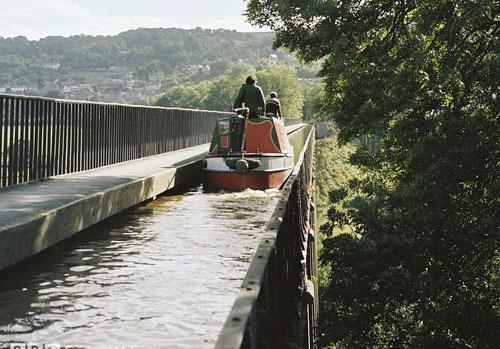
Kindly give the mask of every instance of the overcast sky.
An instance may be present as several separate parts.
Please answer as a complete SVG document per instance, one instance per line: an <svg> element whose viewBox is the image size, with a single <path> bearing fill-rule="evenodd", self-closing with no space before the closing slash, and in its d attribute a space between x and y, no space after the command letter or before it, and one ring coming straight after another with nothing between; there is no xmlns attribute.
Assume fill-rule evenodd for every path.
<svg viewBox="0 0 500 349"><path fill-rule="evenodd" d="M258 27L253 27L245 21L243 14L245 10L245 2L241 0L0 0L0 36L5 37L25 36L31 39L37 39L51 35L67 36L80 34L97 35L113 35L131 29L161 27L193 28L197 27L217 29L217 28L234 29L240 31L258 31Z"/></svg>

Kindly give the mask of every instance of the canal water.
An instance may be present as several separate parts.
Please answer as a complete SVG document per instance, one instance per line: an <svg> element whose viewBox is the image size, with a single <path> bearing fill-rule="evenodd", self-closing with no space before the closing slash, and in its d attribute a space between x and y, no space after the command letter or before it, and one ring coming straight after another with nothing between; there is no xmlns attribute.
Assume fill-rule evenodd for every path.
<svg viewBox="0 0 500 349"><path fill-rule="evenodd" d="M248 190L240 193L207 193L198 185L175 194L170 193L111 218L0 274L0 348L15 348L14 343L27 343L35 345L54 344L63 348L212 348L235 299L239 287L260 240L260 232L270 217L279 196L279 190L257 191ZM292 136L294 147L301 149L307 129Z"/></svg>

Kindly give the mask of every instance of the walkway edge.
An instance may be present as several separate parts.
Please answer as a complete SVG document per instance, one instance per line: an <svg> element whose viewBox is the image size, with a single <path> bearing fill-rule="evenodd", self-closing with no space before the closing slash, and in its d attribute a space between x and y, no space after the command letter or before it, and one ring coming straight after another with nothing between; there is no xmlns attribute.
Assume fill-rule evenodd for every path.
<svg viewBox="0 0 500 349"><path fill-rule="evenodd" d="M200 176L201 170L201 158L175 168L169 168L153 175L115 186L82 198L53 210L45 212L29 221L13 226L0 228L0 270L5 269L46 249L84 229L135 205L148 200L166 191Z"/></svg>
<svg viewBox="0 0 500 349"><path fill-rule="evenodd" d="M27 219L10 224L6 222L0 222L0 271L26 259L91 226L137 204L148 200L168 190L202 176L201 160L208 152L204 150L181 160L163 170L101 190L74 200L52 209L44 211ZM306 125L301 123L287 127L287 133L292 133ZM133 163L137 165L146 158L119 164L115 164L107 168ZM63 179L76 174L66 174L55 178ZM87 173L107 169L103 168L87 171ZM152 159L169 153L148 157ZM25 188L31 184L21 184Z"/></svg>

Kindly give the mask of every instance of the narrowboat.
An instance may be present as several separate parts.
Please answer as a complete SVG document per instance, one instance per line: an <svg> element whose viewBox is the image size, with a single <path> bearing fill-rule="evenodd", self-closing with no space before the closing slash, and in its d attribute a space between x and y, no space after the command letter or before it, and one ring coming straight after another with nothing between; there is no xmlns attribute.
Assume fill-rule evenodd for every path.
<svg viewBox="0 0 500 349"><path fill-rule="evenodd" d="M261 190L272 188L280 188L291 173L294 165L293 150L287 135L283 119L272 117L249 118L244 116L249 111L245 108L236 109L236 115L217 120L208 155L203 160L203 169L206 173L205 187L209 189L236 191L251 189Z"/></svg>

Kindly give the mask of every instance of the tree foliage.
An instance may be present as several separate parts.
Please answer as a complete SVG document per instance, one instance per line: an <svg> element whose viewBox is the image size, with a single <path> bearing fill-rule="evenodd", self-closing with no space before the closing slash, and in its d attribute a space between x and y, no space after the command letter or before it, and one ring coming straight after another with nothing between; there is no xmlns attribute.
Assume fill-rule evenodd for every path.
<svg viewBox="0 0 500 349"><path fill-rule="evenodd" d="M356 230L357 236L341 235L325 240L321 261L329 270L329 281L322 291L322 344L340 347L388 347L495 348L500 342L499 301L500 161L500 2L493 0L360 0L356 1L282 0L248 0L248 17L255 23L269 26L278 33L275 45L289 48L306 61L324 60L321 73L325 86L326 101L340 130L340 137L344 142L361 135L373 135L379 142L375 148L361 147L351 160L371 176L352 183L348 196L331 196L345 209L332 213L331 222L349 224Z"/></svg>
<svg viewBox="0 0 500 349"><path fill-rule="evenodd" d="M327 121L331 120L332 115L328 110L328 108L324 108L324 102L326 98L324 91L324 86L320 83L315 82L311 84L309 83L302 84L302 89L303 97L304 101L302 113L307 120L322 121Z"/></svg>
<svg viewBox="0 0 500 349"><path fill-rule="evenodd" d="M282 112L285 117L296 118L302 115L303 98L296 74L294 70L288 67L275 67L268 70L259 72L257 73L258 83L262 88L266 98L270 98L269 93L272 91L276 91L281 102L282 106Z"/></svg>
<svg viewBox="0 0 500 349"><path fill-rule="evenodd" d="M274 90L278 92L283 108L283 115L286 117L298 117L302 116L303 95L294 70L288 67L279 67L277 66L272 69L257 72L250 70L243 74L233 75L226 75L210 80L201 82L197 84L187 84L175 86L169 89L155 99L154 104L162 106L177 107L183 107L212 110L227 111L232 110L234 100L240 87L245 81L246 76L252 74L256 74L258 79L258 85L262 87L265 96L269 97L269 93Z"/></svg>
<svg viewBox="0 0 500 349"><path fill-rule="evenodd" d="M165 81L173 86L177 82L197 82L222 75L239 74L253 67L257 67L272 54L277 56L277 60L286 65L299 66L297 60L284 50L275 51L272 47L274 33L242 33L231 30L220 29L216 30L196 28L188 30L172 28L165 28L132 30L113 36L88 36L82 35L67 37L49 37L34 41L28 40L24 37L8 38L0 38L0 84L35 84L41 76L44 80L68 79L74 75L89 70L107 70L113 67L122 67L129 71L133 72L134 78L147 81L151 74L159 71L170 78ZM303 66L304 74L313 74L317 71L314 66L308 67ZM206 68L203 72L199 71L198 66ZM55 69L50 65L60 64Z"/></svg>
<svg viewBox="0 0 500 349"><path fill-rule="evenodd" d="M179 85L171 88L156 98L153 102L154 105L170 107L198 109L206 109L205 105L209 88L209 81L196 84L189 84Z"/></svg>

